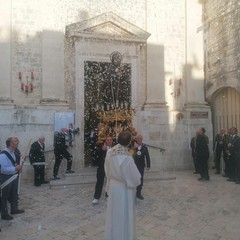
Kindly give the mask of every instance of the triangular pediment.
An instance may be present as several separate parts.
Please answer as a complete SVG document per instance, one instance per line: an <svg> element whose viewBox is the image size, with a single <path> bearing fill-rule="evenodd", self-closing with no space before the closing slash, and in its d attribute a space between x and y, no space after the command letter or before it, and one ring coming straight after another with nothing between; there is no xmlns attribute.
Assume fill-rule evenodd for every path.
<svg viewBox="0 0 240 240"><path fill-rule="evenodd" d="M101 38L126 39L136 41L145 42L150 35L149 33L138 27L130 23L129 22L113 13L106 13L84 21L75 23L70 25L66 27L66 34L71 37L82 37L87 36L85 37Z"/></svg>

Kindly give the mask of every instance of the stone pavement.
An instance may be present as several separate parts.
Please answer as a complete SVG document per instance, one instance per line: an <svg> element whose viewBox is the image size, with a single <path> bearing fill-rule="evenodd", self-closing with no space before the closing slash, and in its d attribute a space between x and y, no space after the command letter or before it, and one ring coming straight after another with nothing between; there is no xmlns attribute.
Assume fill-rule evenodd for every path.
<svg viewBox="0 0 240 240"><path fill-rule="evenodd" d="M220 175L209 174L211 178L209 182L200 182L196 179L200 177L187 170L188 171L176 171L176 180L146 180L144 185L143 194L145 198L143 201L137 199L136 210L137 240L240 240L240 186L228 181ZM91 204L94 188L94 183L90 183L74 185L55 185L50 188L48 184L40 187L35 187L30 184L22 184L20 196L20 208L25 209L25 214L15 215L12 221L1 220L0 224L2 231L0 234L0 240L104 240L104 231L106 204L106 200L102 198L99 204L95 206Z"/></svg>

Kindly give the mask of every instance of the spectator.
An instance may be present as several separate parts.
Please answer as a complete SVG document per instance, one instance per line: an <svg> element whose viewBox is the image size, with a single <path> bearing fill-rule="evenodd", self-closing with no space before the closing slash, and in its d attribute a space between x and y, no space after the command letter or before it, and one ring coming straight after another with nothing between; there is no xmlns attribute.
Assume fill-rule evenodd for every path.
<svg viewBox="0 0 240 240"><path fill-rule="evenodd" d="M34 170L34 186L41 186L41 184L45 184L50 182L48 181L46 181L45 178L45 158L44 154L45 146L45 138L44 136L40 136L38 140L33 143L30 148L29 157L30 162L33 166Z"/></svg>

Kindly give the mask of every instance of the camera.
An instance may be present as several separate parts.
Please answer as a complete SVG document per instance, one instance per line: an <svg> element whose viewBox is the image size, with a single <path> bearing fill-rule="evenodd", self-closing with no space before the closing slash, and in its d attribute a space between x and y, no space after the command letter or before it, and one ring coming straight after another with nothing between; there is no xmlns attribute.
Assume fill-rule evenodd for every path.
<svg viewBox="0 0 240 240"><path fill-rule="evenodd" d="M69 131L70 136L71 134L75 135L79 135L80 131L80 129L79 128L73 129L70 128Z"/></svg>

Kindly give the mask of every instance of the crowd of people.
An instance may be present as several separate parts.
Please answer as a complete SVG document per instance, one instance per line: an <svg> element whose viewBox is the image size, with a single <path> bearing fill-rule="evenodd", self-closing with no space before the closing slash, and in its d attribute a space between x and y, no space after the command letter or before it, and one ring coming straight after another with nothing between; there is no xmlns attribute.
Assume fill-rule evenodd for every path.
<svg viewBox="0 0 240 240"><path fill-rule="evenodd" d="M106 178L105 196L107 199L107 215L106 222L105 239L110 240L116 239L129 240L134 239L135 233L135 198L143 200L142 192L144 175L145 170L150 170L150 157L147 145L143 143L143 136L139 134L134 139L129 131L121 131L116 142L108 135L103 144L99 144L95 147L97 152L95 161L97 166L96 183L93 197L92 204L98 204L102 194L104 183ZM24 213L24 210L18 208L19 202L18 194L19 192L19 175L21 173L25 156L22 156L18 149L19 141L18 137L11 137L6 140L6 148L0 153L1 179L1 218L4 220L13 220L12 215ZM233 127L227 131L222 128L219 133L215 136L213 144L215 174L219 174L223 172L223 176L228 178L227 180L240 184L240 137L237 136L237 129ZM199 128L190 143L195 171L194 174L200 174L199 181L209 181L209 141L204 128ZM34 186L40 186L49 182L45 179L45 136L40 136L37 141L33 142L30 147L29 158L34 170ZM55 164L53 168L53 180L59 179L58 174L59 167L63 158L67 159L67 166L66 173L73 173L72 166L72 155L68 152L66 140L67 129L63 129L54 136L54 144ZM112 216L118 216L117 220ZM223 163L220 159L223 158Z"/></svg>
<svg viewBox="0 0 240 240"><path fill-rule="evenodd" d="M107 181L105 191L105 196L108 197L108 202L105 235L106 239L120 239L132 239L135 235L135 198L144 199L141 193L143 185L143 179L145 166L149 171L150 165L150 158L147 146L143 143L143 139L142 135L138 135L134 141L129 131L124 131L120 133L116 142L109 136L105 138L105 142L101 145L97 146L98 156L96 160L97 166L97 180L94 194L93 205L98 203L102 193L105 177L106 176ZM6 142L6 148L0 154L1 178L1 217L4 220L12 220L14 214L19 214L24 213L24 210L18 208L19 199L18 195L19 191L19 174L21 174L23 167L24 157L18 149L19 141L18 137L9 137ZM29 160L34 170L34 186L40 186L49 183L45 178L45 136L40 136L37 141L33 142L30 147L29 154ZM74 173L71 169L72 163L72 157L67 150L65 137L67 133L65 128L55 135L54 143L55 164L53 168L53 176L52 180L59 179L57 176L60 164L63 158L68 160L66 173ZM116 213L119 217L116 222L112 217ZM129 150L133 150L131 155Z"/></svg>
<svg viewBox="0 0 240 240"><path fill-rule="evenodd" d="M4 220L12 220L14 214L19 214L24 213L24 210L18 208L19 199L20 179L20 175L22 171L25 158L18 149L19 141L18 137L14 136L10 137L6 140L6 148L0 151L0 181L1 187L0 204L1 218ZM33 142L30 147L29 154L29 160L34 170L34 186L41 186L41 184L46 184L50 182L45 179L45 166L46 164L44 152L45 150L45 136L40 136L37 141ZM55 134L54 141L54 145L55 163L53 169L53 176L52 180L59 179L58 174L59 167L63 158L67 158L67 166L66 173L73 173L75 172L71 169L72 165L72 156L67 149L67 145L65 137L68 133L68 129L64 128ZM10 206L10 212L8 211Z"/></svg>
<svg viewBox="0 0 240 240"><path fill-rule="evenodd" d="M132 156L141 176L141 181L139 185L137 186L136 191L136 197L139 199L143 200L144 198L141 193L143 186L143 180L145 167L147 171L148 170L150 169L150 157L147 145L143 143L143 136L139 134L136 137L128 146L128 151L131 156L132 154ZM97 152L95 161L97 165L97 172L96 176L97 180L96 182L94 196L92 202L94 204L98 204L101 196L105 178L105 169L104 167L106 155L109 150L116 145L113 140L110 136L107 136L103 144L98 144L96 152ZM106 190L105 195L105 197L108 197L108 194Z"/></svg>
<svg viewBox="0 0 240 240"><path fill-rule="evenodd" d="M223 177L227 177L227 181L235 182L236 184L240 184L240 138L237 134L238 132L236 127L229 128L227 134L225 129L221 127L220 131L216 135L213 142L213 146L214 164L213 169L215 169L215 174L221 174L223 171ZM194 174L200 174L199 181L209 181L209 172L208 174L209 166L209 148L208 146L209 142L208 138L205 134L205 128L199 128L196 132L195 136L191 140L190 145L192 150L192 154L194 166L195 169ZM223 159L223 161L220 160Z"/></svg>

